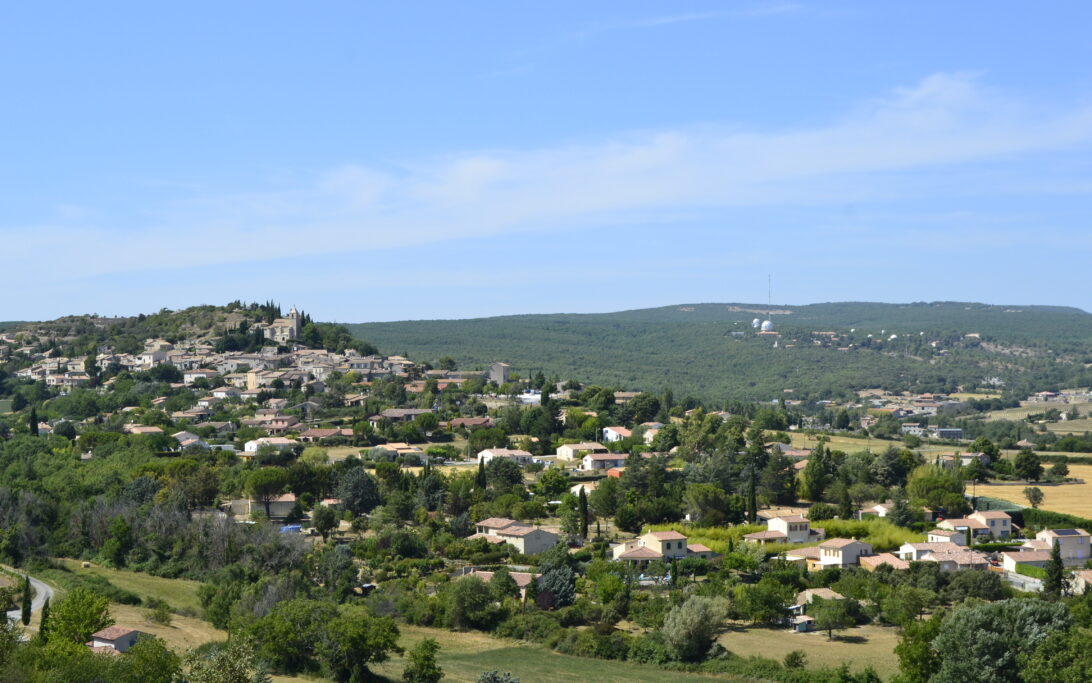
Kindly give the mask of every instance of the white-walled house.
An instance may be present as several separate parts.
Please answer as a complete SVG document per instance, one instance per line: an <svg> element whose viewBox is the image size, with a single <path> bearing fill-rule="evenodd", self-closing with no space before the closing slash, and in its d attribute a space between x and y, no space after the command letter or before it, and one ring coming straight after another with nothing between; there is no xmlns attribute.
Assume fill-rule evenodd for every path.
<svg viewBox="0 0 1092 683"><path fill-rule="evenodd" d="M581 469L587 471L605 470L617 467L624 467L629 454L598 453L588 453L582 457Z"/></svg>
<svg viewBox="0 0 1092 683"><path fill-rule="evenodd" d="M91 634L91 640L85 644L97 653L125 653L147 634L140 631L119 626L111 626Z"/></svg>
<svg viewBox="0 0 1092 683"><path fill-rule="evenodd" d="M858 565L858 557L865 555L871 555L874 551L870 544L855 539L833 538L825 541L819 545L820 553L819 563L821 567L846 567Z"/></svg>
<svg viewBox="0 0 1092 683"><path fill-rule="evenodd" d="M589 453L605 453L609 450L600 443L594 442L581 442L583 443L563 444L557 447L556 455L558 460L570 461L582 458L583 455Z"/></svg>
<svg viewBox="0 0 1092 683"><path fill-rule="evenodd" d="M927 533L927 543L953 543L961 546L965 546L967 540L965 532L946 529L933 529Z"/></svg>
<svg viewBox="0 0 1092 683"><path fill-rule="evenodd" d="M244 443L244 453L252 456L257 453L261 446L270 446L280 451L288 450L299 444L296 440L281 437L262 437Z"/></svg>
<svg viewBox="0 0 1092 683"><path fill-rule="evenodd" d="M1082 564L1092 556L1092 547L1090 534L1083 529L1047 529L1036 534L1036 541L1051 544L1046 547L1051 548L1056 544L1059 548L1059 552L1064 563L1068 565Z"/></svg>
<svg viewBox="0 0 1092 683"><path fill-rule="evenodd" d="M603 440L608 443L620 441L631 436L632 432L630 429L619 426L610 426L602 429Z"/></svg>
<svg viewBox="0 0 1092 683"><path fill-rule="evenodd" d="M800 515L784 515L770 518L767 522L766 530L743 535L745 540L761 544L769 542L782 543L804 543L822 540L825 536L825 532L821 529L812 529L808 519Z"/></svg>
<svg viewBox="0 0 1092 683"><path fill-rule="evenodd" d="M491 543L507 543L516 548L519 553L526 555L538 554L552 548L557 544L559 539L558 535L550 531L508 518L489 518L476 523L476 533L468 539L484 538Z"/></svg>
<svg viewBox="0 0 1092 683"><path fill-rule="evenodd" d="M491 448L479 452L476 459L481 463L487 465L494 459L499 458L512 460L521 466L531 464L533 455L529 452L521 449Z"/></svg>
<svg viewBox="0 0 1092 683"><path fill-rule="evenodd" d="M1018 572L1018 565L1027 565L1041 568L1046 567L1050 560L1051 551L1045 550L1022 550L1001 553L1003 569L1009 572Z"/></svg>
<svg viewBox="0 0 1092 683"><path fill-rule="evenodd" d="M626 562L641 567L647 566L650 562L695 557L712 560L717 554L704 545L688 543L685 535L675 531L653 531L634 539L612 546L612 558L616 561Z"/></svg>

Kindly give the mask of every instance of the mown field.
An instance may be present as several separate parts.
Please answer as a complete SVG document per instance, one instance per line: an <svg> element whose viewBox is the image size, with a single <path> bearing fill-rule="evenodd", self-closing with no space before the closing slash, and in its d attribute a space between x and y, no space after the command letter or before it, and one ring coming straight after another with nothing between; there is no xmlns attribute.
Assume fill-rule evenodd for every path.
<svg viewBox="0 0 1092 683"><path fill-rule="evenodd" d="M1092 517L1092 465L1069 464L1070 477L1084 479L1084 484L1037 485L1045 496L1044 502L1039 507L1043 509L1088 518ZM1029 484L1023 483L1010 485L1000 484L979 484L975 487L978 494L1008 501L1022 505L1028 504L1023 492Z"/></svg>
<svg viewBox="0 0 1092 683"><path fill-rule="evenodd" d="M161 637L169 647L179 652L216 640L226 640L227 634L199 618L200 604L197 595L198 582L181 579L170 579L151 576L146 574L95 566L84 569L79 561L61 558L55 561L66 569L50 569L34 571L34 577L51 584L58 596L88 580L106 582L112 587L135 594L145 602L150 598L166 602L173 612L170 624L155 623L148 618L151 609L142 605L132 605L110 602L109 609L117 625L129 627ZM37 632L40 614L35 612L28 631Z"/></svg>
<svg viewBox="0 0 1092 683"><path fill-rule="evenodd" d="M883 626L866 625L836 632L834 640L829 640L825 632L797 633L785 629L743 628L728 631L719 637L718 641L731 652L743 656L758 654L769 658L781 660L787 653L801 649L807 656L808 668L836 667L845 662L849 663L852 670L859 671L871 666L884 679L897 673L898 664L894 654L894 649L898 642L897 628Z"/></svg>
<svg viewBox="0 0 1092 683"><path fill-rule="evenodd" d="M88 575L101 577L115 586L136 594L146 602L148 597L166 602L173 611L195 617L202 612L197 592L201 582L182 579L170 579L153 576L148 574L108 568L95 565L84 569L79 561L70 559L59 559L58 563L70 570L73 576Z"/></svg>
<svg viewBox="0 0 1092 683"><path fill-rule="evenodd" d="M491 670L508 671L527 683L583 683L589 681L604 682L660 683L668 681L750 680L736 677L690 674L666 671L653 667L615 661L568 656L549 651L541 646L497 639L481 633L454 633L446 630L400 625L401 635L400 644L407 650L424 638L435 638L441 645L438 661L445 674L444 682L475 682L483 671ZM403 658L397 658L372 669L391 680L400 680L404 662Z"/></svg>

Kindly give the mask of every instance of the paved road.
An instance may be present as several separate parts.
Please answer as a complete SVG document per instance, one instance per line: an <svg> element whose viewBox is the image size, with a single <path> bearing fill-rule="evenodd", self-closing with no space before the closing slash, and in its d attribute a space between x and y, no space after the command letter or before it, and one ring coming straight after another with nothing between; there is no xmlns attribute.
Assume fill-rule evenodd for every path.
<svg viewBox="0 0 1092 683"><path fill-rule="evenodd" d="M30 576L30 581L35 593L32 603L32 612L38 612L42 607L47 598L52 598L53 594L53 589L46 584ZM17 621L21 620L21 608L17 608L7 612L8 621Z"/></svg>

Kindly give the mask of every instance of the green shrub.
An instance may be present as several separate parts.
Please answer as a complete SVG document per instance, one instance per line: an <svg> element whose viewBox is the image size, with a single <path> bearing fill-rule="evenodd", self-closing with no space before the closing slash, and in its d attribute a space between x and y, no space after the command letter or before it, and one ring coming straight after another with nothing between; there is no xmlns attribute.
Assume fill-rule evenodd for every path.
<svg viewBox="0 0 1092 683"><path fill-rule="evenodd" d="M1044 580L1046 579L1047 575L1046 569L1028 564L1018 563L1016 566L1016 573L1033 578Z"/></svg>

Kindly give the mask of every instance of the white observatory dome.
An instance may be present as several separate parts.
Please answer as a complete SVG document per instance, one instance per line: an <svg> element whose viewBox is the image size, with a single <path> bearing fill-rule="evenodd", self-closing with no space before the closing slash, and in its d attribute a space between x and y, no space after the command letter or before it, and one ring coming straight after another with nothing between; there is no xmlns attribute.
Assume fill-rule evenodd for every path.
<svg viewBox="0 0 1092 683"><path fill-rule="evenodd" d="M761 322L759 318L755 318L752 322L752 327L756 329L760 327Z"/></svg>
<svg viewBox="0 0 1092 683"><path fill-rule="evenodd" d="M769 332L774 330L774 325L771 320L766 320L761 323L761 331L765 332Z"/></svg>

